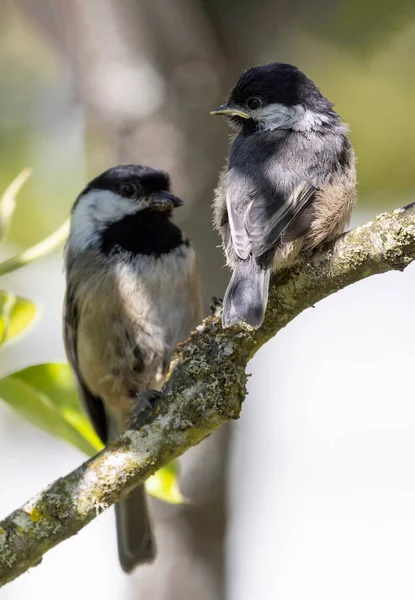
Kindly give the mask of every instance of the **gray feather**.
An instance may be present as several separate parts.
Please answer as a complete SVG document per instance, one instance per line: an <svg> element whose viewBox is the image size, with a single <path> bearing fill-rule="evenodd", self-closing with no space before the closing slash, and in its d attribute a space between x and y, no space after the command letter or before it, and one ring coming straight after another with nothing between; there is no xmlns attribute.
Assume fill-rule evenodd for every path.
<svg viewBox="0 0 415 600"><path fill-rule="evenodd" d="M101 398L93 394L88 388L83 379L79 369L77 354L77 336L79 321L79 313L75 296L73 293L72 286L68 284L65 296L63 312L63 337L66 354L74 376L74 380L79 397L88 415L97 434L105 445L107 442L107 420L104 405Z"/></svg>
<svg viewBox="0 0 415 600"><path fill-rule="evenodd" d="M288 224L281 236L281 244L285 244L293 242L305 236L311 230L312 224L315 219L315 206L313 205L314 193L306 207Z"/></svg>
<svg viewBox="0 0 415 600"><path fill-rule="evenodd" d="M271 131L251 136L238 136L231 146L228 172L225 185L226 206L229 214L229 223L234 251L241 259L246 259L250 253L258 257L272 248L276 248L282 244L286 231L288 240L296 236L295 231L304 231L312 219L312 213L306 210L314 202L316 191L327 182L327 178L336 166L345 139L343 135L327 134L323 143L317 134L313 140L313 152L310 152L311 140L302 136L286 131ZM303 218L304 211L309 218Z"/></svg>
<svg viewBox="0 0 415 600"><path fill-rule="evenodd" d="M135 567L139 565L153 562L156 556L156 546L152 531L144 485L140 485L134 489L126 499L115 505L119 561L122 568L126 573L130 573Z"/></svg>
<svg viewBox="0 0 415 600"><path fill-rule="evenodd" d="M117 529L118 551L121 567L127 573L131 572L137 565L152 562L157 554L148 509L144 485L140 485L132 491L126 499L115 505ZM71 286L68 285L65 299L63 320L64 328L64 340L67 356L73 370L78 391L81 400L99 437L106 444L115 439L123 431L123 426L107 416L102 400L90 392L83 380L78 366L77 353L77 334L79 322L79 316L75 296L71 292Z"/></svg>
<svg viewBox="0 0 415 600"><path fill-rule="evenodd" d="M226 291L223 303L223 313L222 322L224 327L229 327L242 321L256 328L260 326L263 321L268 300L268 295L270 275L270 268L266 269L259 265L255 259L252 257L245 261L238 261L233 272L231 280Z"/></svg>
<svg viewBox="0 0 415 600"><path fill-rule="evenodd" d="M298 217L311 202L316 191L315 187L308 184L303 184L293 191L293 192L288 198L281 198L277 193L259 194L251 204L245 218L244 225L249 235L249 239L251 243L251 250L254 256L259 257L282 241L281 240L282 236L290 225L294 225Z"/></svg>
<svg viewBox="0 0 415 600"><path fill-rule="evenodd" d="M147 502L147 498L144 485L139 485L122 501L115 504L118 550L119 560L122 568L126 573L130 573L135 567L141 564L150 563L155 559L156 553L156 546L152 531L152 527ZM109 427L108 434L110 442L117 438L125 428L123 422L115 418L109 418Z"/></svg>
<svg viewBox="0 0 415 600"><path fill-rule="evenodd" d="M233 247L238 257L243 260L249 257L251 249L251 245L249 237L244 224L245 214L245 206L241 205L240 203L232 202L228 196L227 201L227 208L229 223L229 227L231 234ZM244 209L244 211L240 211L240 207Z"/></svg>

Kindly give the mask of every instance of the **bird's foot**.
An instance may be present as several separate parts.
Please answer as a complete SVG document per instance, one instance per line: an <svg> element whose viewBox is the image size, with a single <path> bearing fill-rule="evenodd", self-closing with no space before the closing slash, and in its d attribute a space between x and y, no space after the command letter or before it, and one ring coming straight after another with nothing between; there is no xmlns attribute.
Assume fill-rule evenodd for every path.
<svg viewBox="0 0 415 600"><path fill-rule="evenodd" d="M311 260L315 252L315 248L308 248L304 250L303 249L302 254L304 259L306 263L309 263Z"/></svg>
<svg viewBox="0 0 415 600"><path fill-rule="evenodd" d="M132 413L130 419L130 427L137 430L150 423L153 421L157 414L157 409L159 404L163 397L160 391L153 390L149 390L144 392L138 392L134 394Z"/></svg>
<svg viewBox="0 0 415 600"><path fill-rule="evenodd" d="M134 413L139 414L144 411L149 410L154 410L157 404L160 400L162 396L161 392L154 390L147 390L149 391L141 392L137 393L135 398L134 405Z"/></svg>
<svg viewBox="0 0 415 600"><path fill-rule="evenodd" d="M212 302L209 308L210 315L214 317L221 318L223 309L223 299L215 296L212 296Z"/></svg>

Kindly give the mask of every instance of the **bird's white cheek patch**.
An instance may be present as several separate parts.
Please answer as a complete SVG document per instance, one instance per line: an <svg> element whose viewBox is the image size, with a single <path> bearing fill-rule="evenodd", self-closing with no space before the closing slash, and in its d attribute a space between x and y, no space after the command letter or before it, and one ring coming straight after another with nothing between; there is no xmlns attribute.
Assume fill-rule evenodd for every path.
<svg viewBox="0 0 415 600"><path fill-rule="evenodd" d="M135 200L126 199L113 192L106 190L91 190L79 198L80 199L74 209L71 221L71 227L69 241L70 246L76 251L82 251L98 243L103 228L107 225L139 211L146 203L145 201L141 204Z"/></svg>
<svg viewBox="0 0 415 600"><path fill-rule="evenodd" d="M262 129L266 130L281 129L292 129L295 131L309 131L318 127L327 119L324 115L315 112L298 105L289 107L278 103L273 103L258 111L254 118L258 123Z"/></svg>

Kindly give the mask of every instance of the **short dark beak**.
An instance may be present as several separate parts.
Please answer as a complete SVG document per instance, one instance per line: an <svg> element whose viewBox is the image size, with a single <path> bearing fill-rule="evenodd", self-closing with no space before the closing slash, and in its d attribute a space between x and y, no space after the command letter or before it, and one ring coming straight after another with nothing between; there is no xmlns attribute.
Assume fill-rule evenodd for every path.
<svg viewBox="0 0 415 600"><path fill-rule="evenodd" d="M162 211L169 210L182 206L184 202L180 198L169 192L161 192L153 195L151 206L158 210Z"/></svg>
<svg viewBox="0 0 415 600"><path fill-rule="evenodd" d="M231 107L226 103L210 111L210 115L222 115L230 117L233 116L238 116L245 119L250 119L250 115L247 113L241 110L236 107Z"/></svg>

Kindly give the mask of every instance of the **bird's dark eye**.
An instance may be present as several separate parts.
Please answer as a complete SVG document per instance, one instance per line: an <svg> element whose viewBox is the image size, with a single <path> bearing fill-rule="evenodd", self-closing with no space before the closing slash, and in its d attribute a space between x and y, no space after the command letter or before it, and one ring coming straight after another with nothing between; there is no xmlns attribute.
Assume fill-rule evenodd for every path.
<svg viewBox="0 0 415 600"><path fill-rule="evenodd" d="M262 103L260 99L256 97L252 97L247 100L247 103L246 103L249 109L254 110L260 107Z"/></svg>
<svg viewBox="0 0 415 600"><path fill-rule="evenodd" d="M138 195L137 185L130 183L124 183L120 185L119 190L120 194L125 197L130 198L134 197L134 196Z"/></svg>

